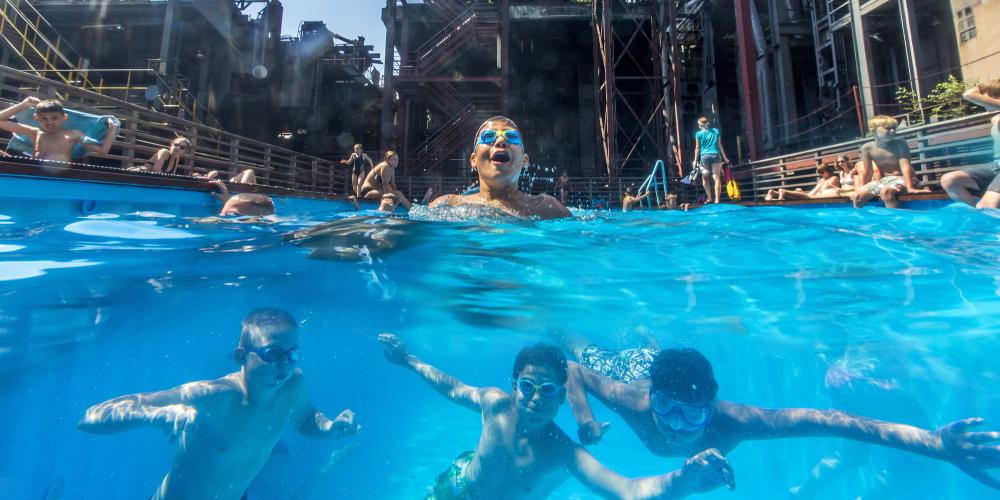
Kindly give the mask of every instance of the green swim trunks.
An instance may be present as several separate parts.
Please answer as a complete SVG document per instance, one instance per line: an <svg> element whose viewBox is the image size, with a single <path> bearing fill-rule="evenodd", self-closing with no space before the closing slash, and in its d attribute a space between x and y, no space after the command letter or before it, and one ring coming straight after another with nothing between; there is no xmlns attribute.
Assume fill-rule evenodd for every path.
<svg viewBox="0 0 1000 500"><path fill-rule="evenodd" d="M462 453L455 459L450 467L436 477L434 488L432 493L426 497L426 500L473 500L477 497L470 490L468 482L466 478L466 469L471 462L474 456L474 451L467 451Z"/></svg>

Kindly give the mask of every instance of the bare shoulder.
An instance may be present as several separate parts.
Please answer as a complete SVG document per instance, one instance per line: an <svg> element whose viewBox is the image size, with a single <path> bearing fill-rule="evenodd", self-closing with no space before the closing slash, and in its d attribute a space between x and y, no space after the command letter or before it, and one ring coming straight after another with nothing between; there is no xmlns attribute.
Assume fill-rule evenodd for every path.
<svg viewBox="0 0 1000 500"><path fill-rule="evenodd" d="M480 389L480 405L484 412L494 413L505 409L512 401L511 395L500 389L495 387L486 387Z"/></svg>
<svg viewBox="0 0 1000 500"><path fill-rule="evenodd" d="M536 195L531 197L532 215L536 215L546 219L570 217L571 213L559 200L552 196L547 194Z"/></svg>
<svg viewBox="0 0 1000 500"><path fill-rule="evenodd" d="M432 208L443 206L457 205L462 204L461 195L451 194L441 196L432 201L429 206Z"/></svg>

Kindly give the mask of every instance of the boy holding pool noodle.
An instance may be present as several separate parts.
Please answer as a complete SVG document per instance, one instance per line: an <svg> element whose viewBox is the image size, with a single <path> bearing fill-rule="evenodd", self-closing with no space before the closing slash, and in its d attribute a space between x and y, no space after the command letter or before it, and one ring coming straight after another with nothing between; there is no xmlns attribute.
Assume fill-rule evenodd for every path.
<svg viewBox="0 0 1000 500"><path fill-rule="evenodd" d="M117 134L118 122L113 117L106 118L107 130L103 139L99 144L95 144L96 140L89 137L82 131L62 128L69 118L60 101L52 99L42 101L35 97L27 97L23 101L0 112L0 129L22 136L32 145L32 157L37 159L69 162L78 157L85 156L86 152L105 154L109 152ZM29 125L9 120L18 114L24 112L34 107L33 119L38 122L39 128ZM74 155L74 150L78 144L84 149L85 153Z"/></svg>

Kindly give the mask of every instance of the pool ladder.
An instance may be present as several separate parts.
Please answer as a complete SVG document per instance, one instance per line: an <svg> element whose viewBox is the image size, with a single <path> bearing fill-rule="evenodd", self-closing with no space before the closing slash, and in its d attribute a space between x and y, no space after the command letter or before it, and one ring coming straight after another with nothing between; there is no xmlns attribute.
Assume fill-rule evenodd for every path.
<svg viewBox="0 0 1000 500"><path fill-rule="evenodd" d="M640 186L636 192L636 196L640 197L644 194L649 193L651 194L639 202L639 207L643 208L643 203L648 203L647 207L651 209L654 208L653 201L653 197L655 197L656 206L662 206L666 201L668 192L667 179L663 160L657 160L654 165L650 174Z"/></svg>

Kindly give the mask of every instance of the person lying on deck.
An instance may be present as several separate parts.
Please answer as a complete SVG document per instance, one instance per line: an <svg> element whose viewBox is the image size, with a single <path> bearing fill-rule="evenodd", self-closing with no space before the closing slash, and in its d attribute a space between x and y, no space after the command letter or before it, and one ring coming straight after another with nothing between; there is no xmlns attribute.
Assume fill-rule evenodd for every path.
<svg viewBox="0 0 1000 500"><path fill-rule="evenodd" d="M111 148L117 133L118 125L112 118L107 118L108 129L102 142L98 144L85 142L86 136L83 131L66 129L62 127L69 118L59 100L51 99L42 101L35 97L28 97L19 103L0 111L0 129L21 135L29 140L33 148L32 158L68 162L73 160L73 149L79 144L89 153L107 154ZM32 116L40 127L36 127L10 120L17 114L32 107L36 108Z"/></svg>
<svg viewBox="0 0 1000 500"><path fill-rule="evenodd" d="M156 173L175 174L179 174L180 160L193 148L190 140L184 137L178 137L172 140L168 148L159 148L142 167L137 167L129 170L143 170Z"/></svg>
<svg viewBox="0 0 1000 500"><path fill-rule="evenodd" d="M298 359L298 325L289 314L275 309L259 309L252 312L243 320L240 338L233 355L241 370L217 379L191 382L168 390L122 396L90 407L78 425L82 431L98 434L110 434L149 426L161 429L176 440L177 447L172 466L151 498L157 500L206 498L234 500L245 497L245 490L267 460L276 444L288 428L293 428L310 437L342 437L354 434L361 428L354 421L354 414L349 408L331 420L314 407L305 392L303 372L295 366Z"/></svg>
<svg viewBox="0 0 1000 500"><path fill-rule="evenodd" d="M578 359L580 363L569 363L567 395L579 426L578 435L582 444L596 444L609 426L595 420L587 396L592 395L621 417L651 453L660 456L685 456L702 449L713 448L727 454L743 441L800 437L837 437L889 447L951 463L970 476L988 486L1000 490L1000 482L986 471L1000 467L1000 432L970 432L968 428L984 424L983 418L971 418L953 422L935 431L848 414L840 411L805 408L765 408L716 399L718 387L710 362L695 349L629 349L622 351L604 349L579 338L564 335L559 339Z"/></svg>
<svg viewBox="0 0 1000 500"><path fill-rule="evenodd" d="M378 338L389 361L415 372L438 392L453 402L481 414L482 430L476 450L461 453L449 468L437 476L430 500L545 498L571 475L593 492L607 498L631 499L660 498L680 498L693 493L706 492L723 485L735 488L734 476L728 461L715 450L701 451L686 461L681 469L662 475L635 479L623 477L600 463L583 447L573 442L553 421L565 398L565 384L567 380L567 362L563 353L555 345L537 344L523 348L514 361L511 394L497 387L473 387L409 354L404 342L397 335L382 333Z"/></svg>
<svg viewBox="0 0 1000 500"><path fill-rule="evenodd" d="M532 195L519 191L517 183L522 170L528 165L529 158L526 153L521 134L516 124L508 117L496 116L488 119L479 127L470 159L471 167L477 171L479 179L479 192L467 195L451 194L437 198L429 208L444 206L478 206L491 207L517 217L536 217L542 219L569 218L571 214L560 201L549 195Z"/></svg>
<svg viewBox="0 0 1000 500"><path fill-rule="evenodd" d="M765 201L780 200L808 199L836 197L841 195L840 190L840 177L834 173L834 168L830 165L824 165L817 168L816 172L820 177L813 189L809 192L805 192L799 189L794 190L778 189L770 189L765 197Z"/></svg>
<svg viewBox="0 0 1000 500"><path fill-rule="evenodd" d="M1000 208L1000 112L992 117L990 130L993 144L993 162L989 164L967 167L945 174L941 179L942 186L954 201L962 202L977 208ZM1000 111L1000 78L978 85L966 91L963 97L967 100L995 113Z"/></svg>

